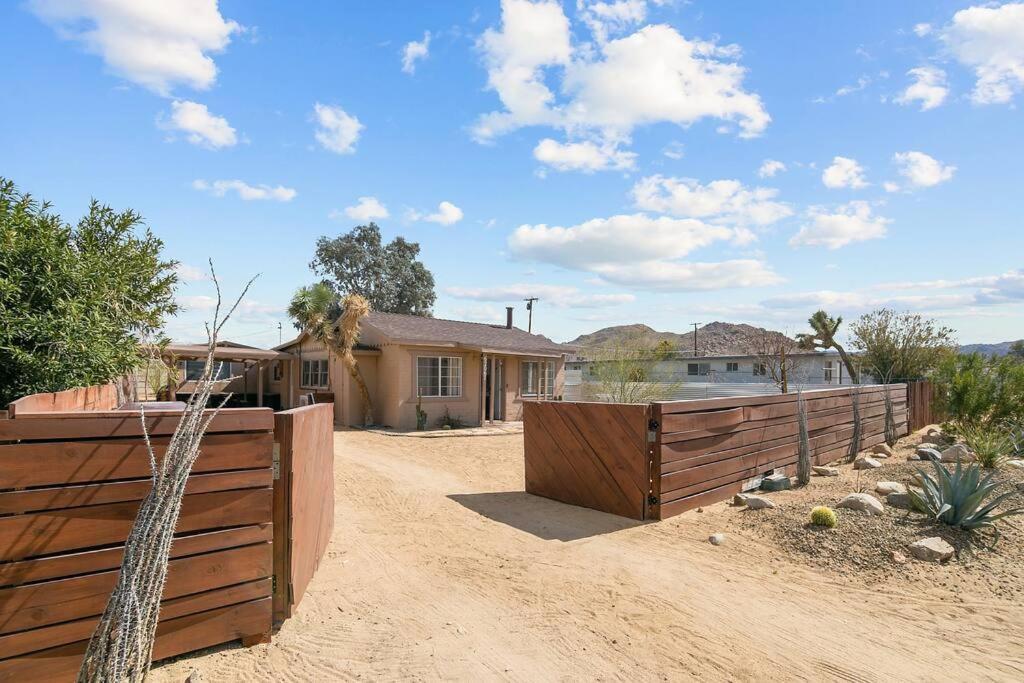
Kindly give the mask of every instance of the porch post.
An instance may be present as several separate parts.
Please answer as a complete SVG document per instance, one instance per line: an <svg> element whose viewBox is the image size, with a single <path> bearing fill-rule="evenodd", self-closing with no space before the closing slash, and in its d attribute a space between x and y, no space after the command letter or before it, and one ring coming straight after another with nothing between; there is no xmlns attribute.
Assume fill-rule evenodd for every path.
<svg viewBox="0 0 1024 683"><path fill-rule="evenodd" d="M495 421L496 410L497 402L497 388L495 384L497 362L498 362L496 357L492 357L490 361L491 364L489 369L491 389L491 399L490 422L492 425Z"/></svg>
<svg viewBox="0 0 1024 683"><path fill-rule="evenodd" d="M489 360L487 354L483 353L481 357L480 406L480 424L482 427L485 423L486 411L486 395L487 369Z"/></svg>
<svg viewBox="0 0 1024 683"><path fill-rule="evenodd" d="M263 407L263 361L257 361L256 365L257 375L257 407Z"/></svg>

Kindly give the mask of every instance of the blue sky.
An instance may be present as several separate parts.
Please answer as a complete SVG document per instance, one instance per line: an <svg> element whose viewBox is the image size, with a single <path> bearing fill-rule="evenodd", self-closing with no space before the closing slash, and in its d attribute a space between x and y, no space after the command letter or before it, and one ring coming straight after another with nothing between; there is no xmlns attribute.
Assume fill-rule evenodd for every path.
<svg viewBox="0 0 1024 683"><path fill-rule="evenodd" d="M437 283L436 316L501 321L509 304L524 323L523 296L539 295L534 329L560 341L611 324L643 322L662 330L685 331L694 322L748 322L796 333L818 306L849 319L880 305L926 313L955 328L964 343L1020 338L1024 308L1021 223L1024 144L1019 106L1024 97L1024 4L942 2L751 3L656 0L442 3L133 2L129 0L37 0L0 6L3 106L0 110L0 173L76 220L92 196L117 208L135 208L183 267L179 299L188 309L167 326L174 339L199 340L213 289L201 272L212 257L228 293L261 274L226 337L267 346L295 333L283 311L294 288L314 280L308 266L318 236L339 234L373 217L386 235L417 240Z"/></svg>

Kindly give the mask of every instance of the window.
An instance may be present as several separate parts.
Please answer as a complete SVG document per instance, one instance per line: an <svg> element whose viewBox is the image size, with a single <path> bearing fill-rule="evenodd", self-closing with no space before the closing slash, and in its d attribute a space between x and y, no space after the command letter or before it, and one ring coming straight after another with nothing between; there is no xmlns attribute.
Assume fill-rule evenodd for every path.
<svg viewBox="0 0 1024 683"><path fill-rule="evenodd" d="M555 367L553 361L521 361L520 366L520 394L525 397L552 397L554 392Z"/></svg>
<svg viewBox="0 0 1024 683"><path fill-rule="evenodd" d="M758 376L767 376L767 366L763 363L756 363L756 361L753 365L753 375Z"/></svg>
<svg viewBox="0 0 1024 683"><path fill-rule="evenodd" d="M825 361L824 366L824 382L828 384L835 383L835 370L833 365L833 361Z"/></svg>
<svg viewBox="0 0 1024 683"><path fill-rule="evenodd" d="M417 395L423 397L461 397L462 357L417 357Z"/></svg>
<svg viewBox="0 0 1024 683"><path fill-rule="evenodd" d="M328 359L321 359L319 360L303 360L300 386L306 388L325 388L329 387Z"/></svg>
<svg viewBox="0 0 1024 683"><path fill-rule="evenodd" d="M206 364L206 360L185 360L183 364L184 377L185 381L194 381L200 379L203 373ZM232 376L230 362L225 362L215 361L213 373L215 380L226 380Z"/></svg>
<svg viewBox="0 0 1024 683"><path fill-rule="evenodd" d="M687 374L691 376L705 376L709 374L710 370L710 363L689 363L687 366Z"/></svg>
<svg viewBox="0 0 1024 683"><path fill-rule="evenodd" d="M739 372L739 362L726 362L726 372Z"/></svg>
<svg viewBox="0 0 1024 683"><path fill-rule="evenodd" d="M273 381L280 381L283 376L283 371L282 362L278 361L274 361L272 367L272 377Z"/></svg>

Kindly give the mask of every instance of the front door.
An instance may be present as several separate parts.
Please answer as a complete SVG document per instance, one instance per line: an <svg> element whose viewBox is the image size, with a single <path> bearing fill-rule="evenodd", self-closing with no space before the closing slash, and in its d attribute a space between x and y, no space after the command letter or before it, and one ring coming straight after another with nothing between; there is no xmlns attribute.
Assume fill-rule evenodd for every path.
<svg viewBox="0 0 1024 683"><path fill-rule="evenodd" d="M504 366L503 359L497 357L494 361L494 376L492 390L494 397L493 401L494 409L494 420L504 421L505 417Z"/></svg>

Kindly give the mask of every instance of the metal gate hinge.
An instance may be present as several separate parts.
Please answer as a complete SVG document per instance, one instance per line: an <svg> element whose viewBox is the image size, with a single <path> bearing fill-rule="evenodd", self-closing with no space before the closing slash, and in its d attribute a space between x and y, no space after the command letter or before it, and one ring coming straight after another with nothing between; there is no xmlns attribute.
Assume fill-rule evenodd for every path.
<svg viewBox="0 0 1024 683"><path fill-rule="evenodd" d="M648 424L648 428L652 431L656 431L660 427L660 423L655 419L651 419Z"/></svg>
<svg viewBox="0 0 1024 683"><path fill-rule="evenodd" d="M648 504L651 505L656 505L660 502L658 497L651 494L648 498Z"/></svg>

